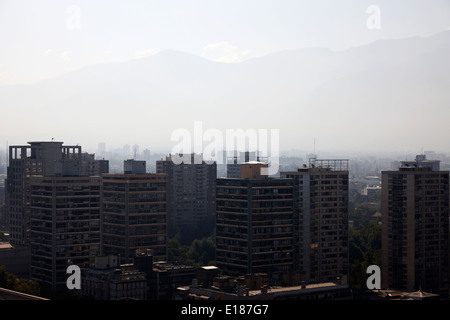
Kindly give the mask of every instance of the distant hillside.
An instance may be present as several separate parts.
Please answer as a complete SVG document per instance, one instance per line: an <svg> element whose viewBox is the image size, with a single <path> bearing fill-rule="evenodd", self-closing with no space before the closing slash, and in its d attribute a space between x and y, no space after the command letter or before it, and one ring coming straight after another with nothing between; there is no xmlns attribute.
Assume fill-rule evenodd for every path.
<svg viewBox="0 0 450 320"><path fill-rule="evenodd" d="M15 137L21 141L56 138L70 143L95 144L99 141L142 144L148 146L171 146L170 135L173 130L181 127L192 131L194 120L203 120L204 129L247 128L280 128L281 147L294 148L309 147L315 137L321 147L366 148L419 148L424 146L429 149L447 146L450 109L450 30L428 38L413 38L394 40L380 40L371 44L339 52L318 48L284 51L234 64L213 62L190 54L169 50L142 59L126 62L91 66L31 85L0 86L1 119L0 125L17 133ZM28 122L41 122L39 132L27 130Z"/></svg>

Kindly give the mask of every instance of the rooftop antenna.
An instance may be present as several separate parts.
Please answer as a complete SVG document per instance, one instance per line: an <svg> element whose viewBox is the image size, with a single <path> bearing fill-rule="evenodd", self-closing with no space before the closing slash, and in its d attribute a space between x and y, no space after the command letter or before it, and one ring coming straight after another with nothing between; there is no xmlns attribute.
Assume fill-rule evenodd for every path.
<svg viewBox="0 0 450 320"><path fill-rule="evenodd" d="M316 140L315 142L316 138L314 137L313 151L314 157L316 154L315 146Z"/></svg>

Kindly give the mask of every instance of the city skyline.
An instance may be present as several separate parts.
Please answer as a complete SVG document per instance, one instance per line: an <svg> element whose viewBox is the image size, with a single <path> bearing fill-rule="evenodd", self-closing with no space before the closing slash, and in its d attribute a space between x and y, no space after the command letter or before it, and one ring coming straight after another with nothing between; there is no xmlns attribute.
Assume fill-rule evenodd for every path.
<svg viewBox="0 0 450 320"><path fill-rule="evenodd" d="M449 225L450 120L450 0L315 0L145 0L122 1L116 0L0 0L0 237L0 300L13 298L14 290L51 299L237 300L316 299L374 300L449 299L450 233Z"/></svg>

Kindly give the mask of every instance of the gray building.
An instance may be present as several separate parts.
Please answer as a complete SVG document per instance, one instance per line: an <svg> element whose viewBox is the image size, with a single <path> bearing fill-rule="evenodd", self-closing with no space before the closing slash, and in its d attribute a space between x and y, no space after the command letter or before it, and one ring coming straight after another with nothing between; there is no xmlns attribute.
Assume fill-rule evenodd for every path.
<svg viewBox="0 0 450 320"><path fill-rule="evenodd" d="M268 273L271 285L289 284L297 282L294 251L295 246L294 213L294 190L293 179L269 178L262 176L254 177L252 164L244 164L241 178L227 178L217 179L216 255L216 264L224 274L231 276L239 276L243 274Z"/></svg>
<svg viewBox="0 0 450 320"><path fill-rule="evenodd" d="M146 273L138 270L131 264L119 265L117 257L113 256L97 256L95 259L95 265L91 268L82 269L83 276L81 286L81 295L93 298L96 300L147 300L147 284Z"/></svg>
<svg viewBox="0 0 450 320"><path fill-rule="evenodd" d="M167 174L145 173L145 161L127 160L124 164L125 174L102 174L102 224L102 253L106 255L115 255L119 257L121 263L131 263L137 249L151 249L156 260L167 260Z"/></svg>
<svg viewBox="0 0 450 320"><path fill-rule="evenodd" d="M296 189L294 197L295 203L296 219L295 223L296 233L296 267L300 272L301 278L308 283L331 282L337 281L344 283L348 278L349 261L348 228L348 159L321 159L311 158L309 164L292 172L281 172L281 177L292 178Z"/></svg>
<svg viewBox="0 0 450 320"><path fill-rule="evenodd" d="M57 173L62 174L63 169L67 170L75 168L77 170L81 162L81 147L77 146L63 146L63 142L55 142L29 142L29 145L13 146L9 146L9 164L7 169L6 192L6 227L9 231L11 244L15 246L25 245L29 245L30 239L30 177L37 176L54 175Z"/></svg>
<svg viewBox="0 0 450 320"><path fill-rule="evenodd" d="M4 219L6 227L10 234L10 241L13 246L29 245L30 241L30 179L34 176L66 176L89 175L99 175L104 172L107 172L109 167L107 160L94 160L93 156L82 152L81 146L69 146L63 145L63 142L49 141L41 141L37 142L30 142L26 145L10 146L7 173L5 199Z"/></svg>
<svg viewBox="0 0 450 320"><path fill-rule="evenodd" d="M48 288L54 291L66 289L67 269L70 265L76 265L81 268L92 266L94 262L94 257L100 253L100 199L101 177L67 176L42 176L30 178L30 205L31 217L30 222L31 278L35 279Z"/></svg>
<svg viewBox="0 0 450 320"><path fill-rule="evenodd" d="M436 161L425 161L424 157L418 156L415 161L404 161L398 170L382 171L382 196L381 200L382 220L382 255L381 284L383 288L410 291L424 290L448 298L449 292L449 171L439 171Z"/></svg>
<svg viewBox="0 0 450 320"><path fill-rule="evenodd" d="M169 237L173 237L178 231L183 236L187 236L189 243L192 238L208 236L212 233L215 222L215 198L216 186L217 166L215 162L209 163L203 161L201 155L193 154L185 155L170 155L164 160L157 161L156 165L157 173L165 173L168 177L168 189L167 193ZM171 158L179 156L185 161L179 164Z"/></svg>

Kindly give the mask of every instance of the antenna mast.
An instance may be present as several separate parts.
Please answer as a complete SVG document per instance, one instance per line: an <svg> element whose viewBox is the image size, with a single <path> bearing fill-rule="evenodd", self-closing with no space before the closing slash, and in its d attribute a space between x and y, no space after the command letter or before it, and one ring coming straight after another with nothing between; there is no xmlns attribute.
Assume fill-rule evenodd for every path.
<svg viewBox="0 0 450 320"><path fill-rule="evenodd" d="M313 151L314 156L316 156L316 146L315 148L316 142L316 138L314 138Z"/></svg>

